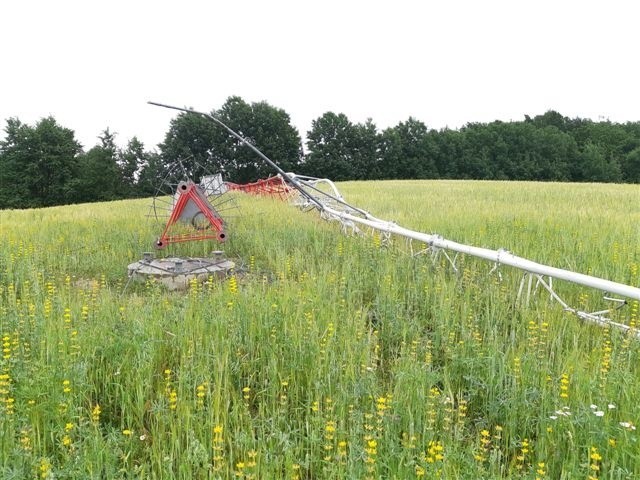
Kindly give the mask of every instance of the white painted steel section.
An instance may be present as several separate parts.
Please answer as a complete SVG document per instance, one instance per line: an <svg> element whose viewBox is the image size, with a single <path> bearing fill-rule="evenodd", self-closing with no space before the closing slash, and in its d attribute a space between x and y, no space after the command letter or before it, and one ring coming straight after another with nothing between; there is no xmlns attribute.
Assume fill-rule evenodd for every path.
<svg viewBox="0 0 640 480"><path fill-rule="evenodd" d="M327 184L332 191L335 197L340 200L344 200L341 194L332 180L325 178L320 178L310 177L302 175L298 175L293 173L287 173L291 177L300 180L305 184L309 184L315 186L319 184Z"/></svg>
<svg viewBox="0 0 640 480"><path fill-rule="evenodd" d="M311 206L318 209L324 217L332 217L340 221L345 226L351 227L356 223L368 226L389 235L394 234L422 242L433 248L455 251L491 261L498 265L508 265L535 274L563 280L640 301L640 288L570 271L544 265L516 256L505 250L493 250L465 245L445 239L438 235L416 232L399 226L394 223L378 219L364 211L345 202L331 180L297 175L285 172L251 143L211 114L149 101L150 104L203 116L219 125L253 151L284 178L302 196L306 199L306 206ZM601 312L590 313L583 312L567 307L553 291L552 286L541 283L558 300L564 305L565 310L573 312L581 318L626 329L630 327L613 322L597 314ZM333 196L316 188L316 183L327 183L333 191ZM316 198L318 194L325 195L329 201L325 203ZM332 202L345 208L342 212L331 207ZM362 214L360 218L352 213ZM639 337L640 332L633 329ZM525 284L521 283L520 291Z"/></svg>
<svg viewBox="0 0 640 480"><path fill-rule="evenodd" d="M515 255L505 250L494 250L462 244L445 239L438 235L418 232L401 227L392 222L383 221L372 217L363 218L325 206L323 211L339 219L358 223L372 228L382 232L393 234L423 242L432 247L445 249L485 259L501 265L506 265L529 272L575 283L606 292L623 296L632 299L640 301L640 288L611 281L554 267L544 265Z"/></svg>

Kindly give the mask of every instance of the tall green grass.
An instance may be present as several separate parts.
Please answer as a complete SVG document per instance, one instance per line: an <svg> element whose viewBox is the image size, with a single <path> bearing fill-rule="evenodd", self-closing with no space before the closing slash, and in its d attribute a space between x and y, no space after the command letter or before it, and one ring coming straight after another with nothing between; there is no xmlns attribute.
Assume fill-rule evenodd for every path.
<svg viewBox="0 0 640 480"><path fill-rule="evenodd" d="M503 266L501 279L490 272L492 265L468 257L459 259L460 274L428 256L410 257L403 242L385 248L376 236L344 237L336 226L274 200L239 196L241 215L231 221L225 251L239 266L233 279L195 284L185 293L169 293L156 283L128 284L125 267L150 249L159 228L144 219L148 200L0 212L0 331L4 348L0 366L0 470L2 478L314 478L640 478L640 449L638 441L640 374L638 341L619 332L582 323L540 294L527 308L514 303L520 274ZM341 189L349 201L406 227L489 248L503 248L537 261L638 286L640 257L640 190L634 186L443 181L342 183ZM600 294L558 282L558 292L578 306L600 308ZM219 244L177 245L171 254L204 255ZM617 321L635 324L638 320L637 301L616 313Z"/></svg>

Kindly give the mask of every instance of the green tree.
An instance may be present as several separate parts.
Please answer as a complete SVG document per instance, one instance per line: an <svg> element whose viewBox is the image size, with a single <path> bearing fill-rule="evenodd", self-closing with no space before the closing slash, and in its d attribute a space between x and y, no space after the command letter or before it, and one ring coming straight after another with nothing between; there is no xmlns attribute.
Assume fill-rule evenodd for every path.
<svg viewBox="0 0 640 480"><path fill-rule="evenodd" d="M622 178L620 166L616 159L607 155L606 148L596 144L588 143L582 149L578 157L578 163L581 173L579 180L589 182L620 182Z"/></svg>
<svg viewBox="0 0 640 480"><path fill-rule="evenodd" d="M169 129L165 136L165 140L159 145L163 164L154 166L155 173L161 177L170 172L175 172L176 179L182 178L185 174L194 177L199 177L207 171L226 173L224 167L226 161L219 146L225 143L227 134L211 121L201 116L187 113L180 113L177 117L171 120Z"/></svg>
<svg viewBox="0 0 640 480"><path fill-rule="evenodd" d="M570 127L570 120L562 115L556 111L552 110L549 110L543 114L535 116L532 123L539 128L543 128L551 126L556 128L561 131L567 131Z"/></svg>
<svg viewBox="0 0 640 480"><path fill-rule="evenodd" d="M53 117L42 118L34 127L22 124L17 118L7 121L6 136L0 147L2 151L2 177L0 177L0 208L18 208L48 206L69 203L73 198L73 180L81 147L74 137L74 132L58 125Z"/></svg>
<svg viewBox="0 0 640 480"><path fill-rule="evenodd" d="M427 136L428 130L425 124L411 117L407 121L401 122L396 126L382 132L380 144L381 168L381 174L383 178L409 179L414 178L438 178L438 173L435 162L436 152Z"/></svg>
<svg viewBox="0 0 640 480"><path fill-rule="evenodd" d="M117 161L123 185L123 192L126 197L136 196L137 192L136 190L139 175L141 169L146 162L148 154L144 149L144 144L138 140L135 136L127 143L127 148L118 152L118 159Z"/></svg>
<svg viewBox="0 0 640 480"><path fill-rule="evenodd" d="M524 180L565 181L571 179L571 165L575 162L577 147L572 137L553 125L539 126L533 121L527 120L523 122L493 122L489 124L471 124L462 129L463 147L459 165L459 174L465 178L512 180Z"/></svg>
<svg viewBox="0 0 640 480"><path fill-rule="evenodd" d="M189 176L199 177L206 172L214 173L219 172L228 180L239 182L251 181L276 173L252 151L223 129L204 117L185 113L173 119L164 141L160 146L161 155L166 169L173 169L180 175L183 166ZM301 140L297 131L290 123L290 117L285 111L272 106L265 102L248 104L238 96L228 98L224 105L217 111L211 112L218 118L286 170L295 170L302 158Z"/></svg>
<svg viewBox="0 0 640 480"><path fill-rule="evenodd" d="M484 124L469 124L462 128L460 132L463 137L463 146L459 164L462 178L479 179L491 179L496 177L495 161L493 161L492 146L497 140L497 136L496 132L491 130Z"/></svg>
<svg viewBox="0 0 640 480"><path fill-rule="evenodd" d="M568 134L552 126L538 129L534 132L529 150L535 152L534 169L533 176L527 180L563 181L567 181L571 179L571 166L575 163L578 153L578 149L574 139Z"/></svg>
<svg viewBox="0 0 640 480"><path fill-rule="evenodd" d="M248 104L238 96L228 98L224 105L216 113L220 119L286 171L297 171L302 159L302 146L300 137L297 131L290 123L290 117L284 110L272 106L266 102ZM225 133L225 143L222 149L227 159L226 172L230 179L237 182L244 183L275 174L276 172L250 149L245 146L239 140Z"/></svg>
<svg viewBox="0 0 640 480"><path fill-rule="evenodd" d="M634 183L640 183L640 146L631 151L625 156L622 168L623 172L623 178L625 182Z"/></svg>
<svg viewBox="0 0 640 480"><path fill-rule="evenodd" d="M336 181L351 179L355 176L351 147L354 135L354 127L345 114L336 114L332 112L327 112L312 122L311 130L307 134L307 147L309 151L306 157L303 170L305 174L317 177L326 177Z"/></svg>
<svg viewBox="0 0 640 480"><path fill-rule="evenodd" d="M27 178L24 174L23 170L25 162L25 155L26 145L23 145L27 138L31 132L31 127L21 123L19 119L15 118L9 118L5 129L6 137L4 141L0 142L0 208L21 208L29 206L37 206L37 202L30 198Z"/></svg>
<svg viewBox="0 0 640 480"><path fill-rule="evenodd" d="M584 123L572 132L580 149L584 151L588 159L591 154L591 150L585 148L588 144L597 145L610 166L612 173L599 175L600 178L610 178L602 181L621 181L622 175L617 172L624 163L626 155L640 145L640 139L634 136L632 131L623 125L614 123L608 121L600 122L595 122L589 121Z"/></svg>
<svg viewBox="0 0 640 480"><path fill-rule="evenodd" d="M74 181L74 193L73 198L75 202L107 201L125 197L121 172L118 166L118 150L115 140L115 135L107 127L98 137L101 142L79 157L77 171Z"/></svg>
<svg viewBox="0 0 640 480"><path fill-rule="evenodd" d="M161 186L164 176L166 172L163 160L160 154L153 152L147 152L145 156L145 160L140 170L136 185L136 191L138 196L152 196L158 194L158 190Z"/></svg>
<svg viewBox="0 0 640 480"><path fill-rule="evenodd" d="M490 129L495 136L494 143L487 146L491 152L490 160L494 178L504 180L510 179L517 180L529 180L535 178L540 157L536 149L537 133L539 129L535 124L526 122L493 122L485 127Z"/></svg>
<svg viewBox="0 0 640 480"><path fill-rule="evenodd" d="M370 118L364 124L358 123L353 126L351 142L352 179L360 180L375 179L381 178L380 165L380 154L381 150L380 137L376 126Z"/></svg>
<svg viewBox="0 0 640 480"><path fill-rule="evenodd" d="M435 166L438 172L439 177L444 178L462 178L463 174L461 170L460 160L462 156L464 145L463 143L464 139L462 134L455 130L445 129L440 131L432 130L428 132L427 138L434 160Z"/></svg>
<svg viewBox="0 0 640 480"><path fill-rule="evenodd" d="M332 112L327 112L312 122L312 128L307 134L307 146L309 151L306 157L302 173L319 177L326 177L336 180L359 179L373 179L380 178L380 136L373 121L369 119L364 123L353 124L344 114L336 114Z"/></svg>

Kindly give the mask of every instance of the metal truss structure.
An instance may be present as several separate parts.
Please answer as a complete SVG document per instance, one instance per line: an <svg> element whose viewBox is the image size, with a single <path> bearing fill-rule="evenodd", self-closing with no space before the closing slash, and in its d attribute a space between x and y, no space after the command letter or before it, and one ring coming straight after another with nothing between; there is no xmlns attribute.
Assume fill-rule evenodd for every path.
<svg viewBox="0 0 640 480"><path fill-rule="evenodd" d="M286 198L299 207L306 209L317 210L323 219L340 222L343 231L359 233L365 228L379 233L383 240L389 240L394 236L407 239L414 255L429 253L435 258L442 255L457 273L458 269L456 263L459 253L486 260L493 263L492 272L499 273L500 266L508 266L522 271L523 275L518 292L517 299L520 303L528 304L533 294L540 290L544 290L568 312L583 320L603 326L612 326L640 339L640 330L610 319L611 314L631 301L640 301L640 288L593 276L541 264L515 255L504 249L493 250L464 244L446 239L437 234L429 234L408 229L395 223L377 218L362 209L347 203L331 180L287 173L248 141L211 114L150 102L155 105L203 116L216 123L254 152L278 173L277 180L268 180L268 184L279 183L289 188ZM572 283L604 292L604 299L614 304L610 308L589 312L570 306L556 291L553 283L554 279ZM414 253L413 242L417 243L422 247Z"/></svg>
<svg viewBox="0 0 640 480"><path fill-rule="evenodd" d="M289 173L290 178L295 179L321 204L320 213L323 218L339 222L345 231L361 232L363 226L381 234L383 241L389 241L392 236L402 237L408 240L410 250L413 256L430 253L434 259L443 256L454 271L458 271L457 261L459 253L486 260L493 263L492 273L500 274L499 267L504 266L513 267L523 272L516 300L522 304L528 304L533 295L543 289L568 312L584 320L604 326L608 325L630 333L640 339L640 330L612 320L609 315L626 305L629 300L640 301L640 288L615 282L597 277L541 264L515 255L504 249L493 250L463 244L446 239L437 234L428 234L408 229L389 221L382 220L361 209L346 203L331 180L297 176ZM561 280L598 290L604 293L604 300L612 303L612 307L592 312L584 311L570 306L554 289L553 279ZM306 198L294 199L293 203L303 207L316 206ZM331 194L316 187L320 184L330 185ZM414 242L423 247L416 251ZM615 298L610 295L617 295L623 298Z"/></svg>

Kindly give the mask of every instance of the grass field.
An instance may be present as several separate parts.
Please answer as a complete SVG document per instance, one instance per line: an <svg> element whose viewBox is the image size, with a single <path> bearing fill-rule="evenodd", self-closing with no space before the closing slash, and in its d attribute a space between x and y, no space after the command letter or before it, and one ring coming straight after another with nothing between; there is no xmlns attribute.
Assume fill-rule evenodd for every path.
<svg viewBox="0 0 640 480"><path fill-rule="evenodd" d="M425 478L640 479L640 405L640 343L616 331L582 323L541 295L527 308L514 305L520 274L503 266L501 282L486 262L462 257L459 274L426 256L411 258L402 246L381 247L379 237L343 237L338 227L277 201L239 196L239 216L229 220L229 239L223 248L238 264L237 274L226 281L193 284L187 293L168 293L155 283L127 285L126 266L150 249L159 228L145 219L148 199L22 211L0 211L0 333L4 347L0 367L0 477L4 479L45 478L262 479ZM354 204L407 227L478 246L505 248L528 259L640 286L640 190L639 186L442 181L341 183L342 194ZM600 294L558 282L559 293L580 307L599 309ZM220 246L209 243L177 246L171 253L200 256ZM638 321L638 301L616 313L616 320L635 325Z"/></svg>

